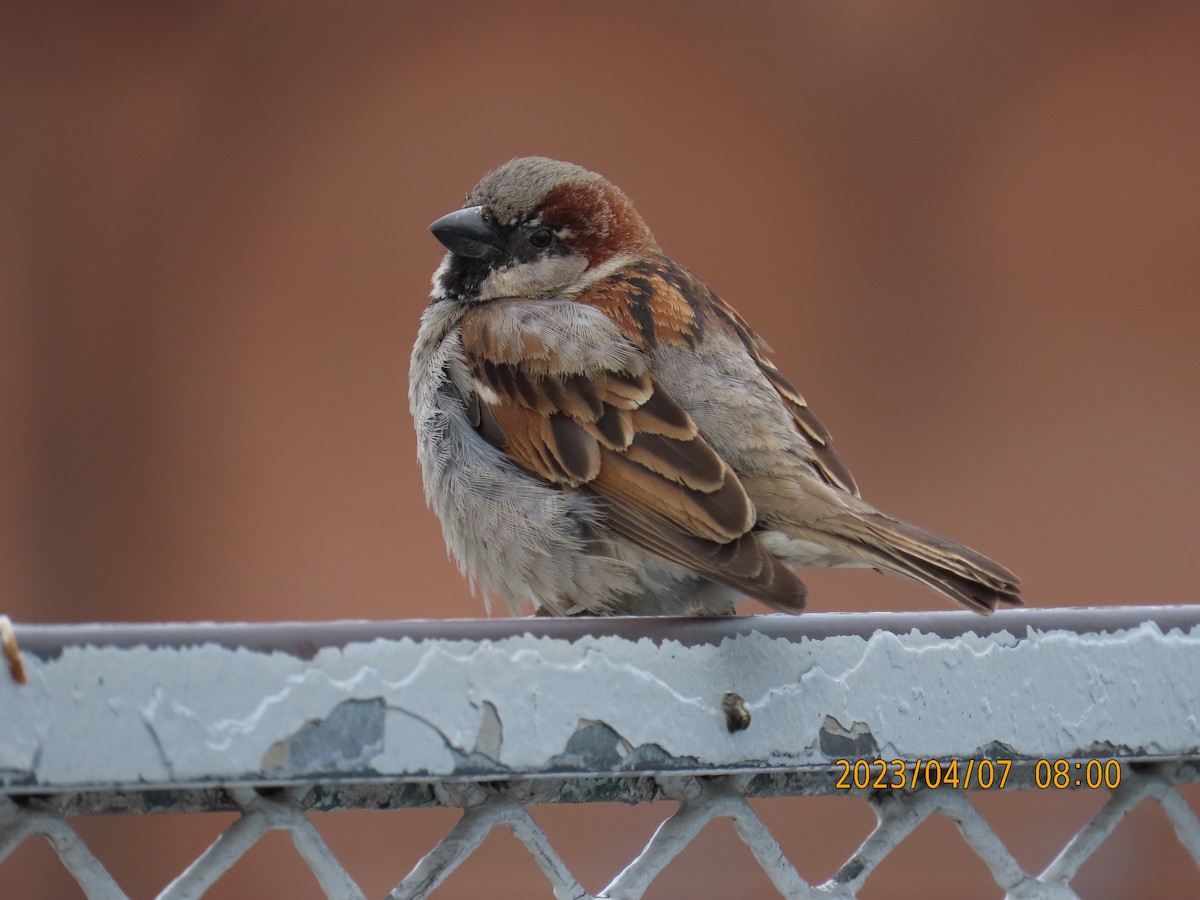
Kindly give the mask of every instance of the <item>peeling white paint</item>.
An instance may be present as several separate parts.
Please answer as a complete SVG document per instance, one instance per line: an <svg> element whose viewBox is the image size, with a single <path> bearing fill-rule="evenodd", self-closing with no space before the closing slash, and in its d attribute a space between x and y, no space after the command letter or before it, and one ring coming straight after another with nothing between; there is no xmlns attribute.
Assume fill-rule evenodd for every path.
<svg viewBox="0 0 1200 900"><path fill-rule="evenodd" d="M213 645L185 648L69 647L52 660L26 655L27 686L0 679L0 772L6 783L80 787L246 780L299 780L316 775L401 777L487 771L533 774L553 769L582 723L601 723L628 744L591 771L623 771L642 746L655 745L689 771L738 767L829 765L819 741L827 715L847 729L862 722L884 758L962 758L999 741L1017 755L1050 758L1078 755L1106 742L1135 754L1194 757L1200 750L1200 631L1163 633L1150 623L1111 634L1039 633L945 638L916 632L790 640L750 632L708 646L591 636L572 641L526 635L493 641L379 640L321 649L313 659ZM748 729L730 734L720 702L727 690L740 694L753 717Z"/></svg>

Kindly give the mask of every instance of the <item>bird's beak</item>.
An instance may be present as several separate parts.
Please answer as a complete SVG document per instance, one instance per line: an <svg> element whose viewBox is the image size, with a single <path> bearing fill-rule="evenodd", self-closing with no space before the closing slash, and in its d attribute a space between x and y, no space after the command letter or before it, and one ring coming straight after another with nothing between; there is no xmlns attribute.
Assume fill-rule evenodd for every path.
<svg viewBox="0 0 1200 900"><path fill-rule="evenodd" d="M475 259L483 259L499 254L501 247L500 236L492 226L484 220L481 206L462 208L440 218L430 225L430 229L434 236L455 255Z"/></svg>

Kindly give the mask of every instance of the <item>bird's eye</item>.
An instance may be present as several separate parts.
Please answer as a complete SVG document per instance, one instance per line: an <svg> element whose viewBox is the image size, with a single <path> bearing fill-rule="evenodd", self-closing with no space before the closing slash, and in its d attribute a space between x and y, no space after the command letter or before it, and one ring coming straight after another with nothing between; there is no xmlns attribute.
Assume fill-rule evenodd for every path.
<svg viewBox="0 0 1200 900"><path fill-rule="evenodd" d="M530 235L529 240L531 245L535 248L540 249L544 249L549 247L553 241L554 236L552 230L548 228L539 228Z"/></svg>

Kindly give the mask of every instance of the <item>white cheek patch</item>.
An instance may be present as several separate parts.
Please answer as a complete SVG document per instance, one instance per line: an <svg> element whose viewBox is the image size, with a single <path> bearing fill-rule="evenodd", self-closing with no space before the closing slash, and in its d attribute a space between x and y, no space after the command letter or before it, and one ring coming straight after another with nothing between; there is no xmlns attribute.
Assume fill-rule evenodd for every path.
<svg viewBox="0 0 1200 900"><path fill-rule="evenodd" d="M574 285L587 267L587 260L582 256L570 255L543 258L526 263L515 264L491 272L481 285L480 299L484 301L505 298L535 298L564 293Z"/></svg>

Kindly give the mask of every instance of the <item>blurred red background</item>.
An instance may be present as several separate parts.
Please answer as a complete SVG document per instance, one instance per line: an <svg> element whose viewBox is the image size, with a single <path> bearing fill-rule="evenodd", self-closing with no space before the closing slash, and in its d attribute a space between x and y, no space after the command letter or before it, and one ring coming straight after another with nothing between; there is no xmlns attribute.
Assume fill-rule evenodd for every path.
<svg viewBox="0 0 1200 900"><path fill-rule="evenodd" d="M0 578L4 611L21 621L458 617L480 615L422 498L405 390L408 355L441 248L425 230L493 166L531 152L568 159L603 172L631 195L669 253L700 273L774 345L776 360L829 426L870 501L991 554L1021 574L1031 606L1191 602L1197 599L1200 283L1200 5L1165 3L887 3L569 4L63 3L7 8L0 40ZM1138 808L1074 882L1084 897L1129 898L1153 877L1156 897L1196 896L1200 877L1155 806ZM134 897L155 894L230 818L212 817L81 820L80 829ZM383 895L456 818L437 811L319 815L322 831L371 896ZM597 890L637 852L668 807L545 808L534 812L587 888ZM948 821L926 822L868 883L865 898L1000 895ZM867 806L851 799L770 800L758 806L806 878L826 879L873 824ZM1103 800L1102 796L973 796L1025 867L1040 871ZM649 897L770 897L770 886L726 823L716 823L668 869ZM547 897L532 859L500 832L446 885L446 896ZM286 837L274 833L223 879L214 897L316 896ZM811 573L813 610L944 607L935 594L871 573ZM3 866L6 895L71 898L77 889L42 842L28 842Z"/></svg>

